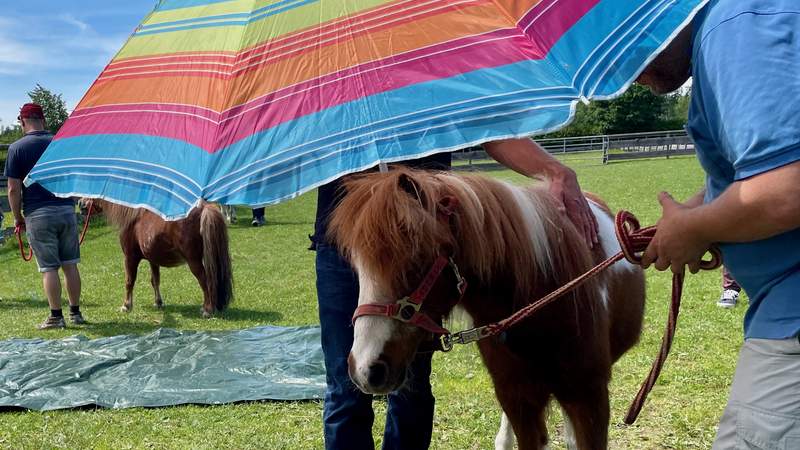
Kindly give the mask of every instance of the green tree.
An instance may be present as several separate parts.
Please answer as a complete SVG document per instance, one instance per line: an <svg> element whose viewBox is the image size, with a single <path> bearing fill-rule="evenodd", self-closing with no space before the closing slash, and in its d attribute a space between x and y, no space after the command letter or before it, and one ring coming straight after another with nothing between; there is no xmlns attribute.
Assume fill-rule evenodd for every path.
<svg viewBox="0 0 800 450"><path fill-rule="evenodd" d="M22 137L23 134L20 126L13 126L5 127L0 124L0 144L10 144Z"/></svg>
<svg viewBox="0 0 800 450"><path fill-rule="evenodd" d="M651 93L648 89L635 83L621 96L611 101L594 101L588 105L578 104L575 118L569 126L557 132L547 135L547 137L564 137L658 131L681 128L685 121L685 113L681 113L684 103L688 101L686 96L657 96Z"/></svg>
<svg viewBox="0 0 800 450"><path fill-rule="evenodd" d="M61 94L55 94L37 83L33 91L27 93L31 101L38 104L42 107L44 114L48 130L55 134L67 119L69 115L67 111L66 106Z"/></svg>

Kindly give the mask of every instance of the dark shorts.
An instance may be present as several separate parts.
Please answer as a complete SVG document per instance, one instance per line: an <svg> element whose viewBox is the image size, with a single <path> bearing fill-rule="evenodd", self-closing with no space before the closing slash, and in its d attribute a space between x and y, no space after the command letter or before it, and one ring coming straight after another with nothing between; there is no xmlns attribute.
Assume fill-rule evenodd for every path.
<svg viewBox="0 0 800 450"><path fill-rule="evenodd" d="M77 264L80 260L79 238L76 217L74 213L67 214L47 215L26 218L26 224L27 236L37 261L39 272L57 271L63 265Z"/></svg>

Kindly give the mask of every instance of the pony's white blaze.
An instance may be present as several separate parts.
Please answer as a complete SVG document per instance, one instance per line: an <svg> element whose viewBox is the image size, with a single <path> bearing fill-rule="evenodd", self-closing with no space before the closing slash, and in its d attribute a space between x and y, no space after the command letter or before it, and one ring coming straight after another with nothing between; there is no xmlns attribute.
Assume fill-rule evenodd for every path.
<svg viewBox="0 0 800 450"><path fill-rule="evenodd" d="M621 248L616 236L614 221L595 203L591 200L587 199L591 209L597 220L598 226L598 235L605 257L607 258L619 252ZM624 259L612 265L610 269L617 272L628 271L635 271L636 267Z"/></svg>
<svg viewBox="0 0 800 450"><path fill-rule="evenodd" d="M504 183L504 184L511 192L515 201L519 208L526 228L529 232L530 242L534 249L536 261L540 271L551 271L553 267L552 256L544 224L544 219L539 212L542 208L539 197L530 194L526 188L519 187Z"/></svg>
<svg viewBox="0 0 800 450"><path fill-rule="evenodd" d="M351 356L355 365L353 373L357 383L362 386L367 386L368 368L380 358L386 344L394 334L398 325L395 320L386 317L368 316L362 316L354 323L354 342L351 351ZM390 303L391 299L387 295L380 292L377 284L365 265L360 263L359 258L354 254L353 263L359 278L359 294L358 305L373 303Z"/></svg>

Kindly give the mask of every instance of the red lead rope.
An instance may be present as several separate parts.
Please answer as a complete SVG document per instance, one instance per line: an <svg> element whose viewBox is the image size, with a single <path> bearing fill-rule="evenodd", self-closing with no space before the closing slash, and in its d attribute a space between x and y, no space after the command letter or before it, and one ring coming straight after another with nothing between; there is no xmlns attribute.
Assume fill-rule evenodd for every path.
<svg viewBox="0 0 800 450"><path fill-rule="evenodd" d="M20 226L16 226L14 232L17 237L20 254L23 260L27 262L31 261L33 254L33 250L29 246L27 256L24 250L24 245L22 239L22 229ZM90 202L89 206L84 224L79 240L79 245L83 244L88 228L90 218L92 213L93 206Z"/></svg>
<svg viewBox="0 0 800 450"><path fill-rule="evenodd" d="M500 334L582 284L602 271L624 258L633 264L641 265L641 255L652 240L656 232L656 227L641 228L634 215L626 211L621 211L615 218L616 234L621 246L621 251L605 260L582 275L542 298L521 309L509 317L498 322L444 336L443 347L447 350L455 343L465 344ZM670 350L675 332L680 305L684 277L683 274L674 274L672 282L672 298L667 325L658 356L654 362L647 378L641 387L625 418L625 423L630 425L635 422L647 396L657 379ZM711 248L710 252L712 256L711 260L701 262L701 270L713 270L721 265L721 257L717 248Z"/></svg>

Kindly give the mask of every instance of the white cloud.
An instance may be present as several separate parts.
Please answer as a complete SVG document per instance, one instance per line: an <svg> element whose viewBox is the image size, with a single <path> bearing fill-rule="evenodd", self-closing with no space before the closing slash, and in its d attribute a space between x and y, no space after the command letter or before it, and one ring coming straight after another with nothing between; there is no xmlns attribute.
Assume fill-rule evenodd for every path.
<svg viewBox="0 0 800 450"><path fill-rule="evenodd" d="M89 24L78 19L71 14L67 13L58 16L58 18L66 23L74 26L78 28L79 30L84 31L88 30L90 28Z"/></svg>

